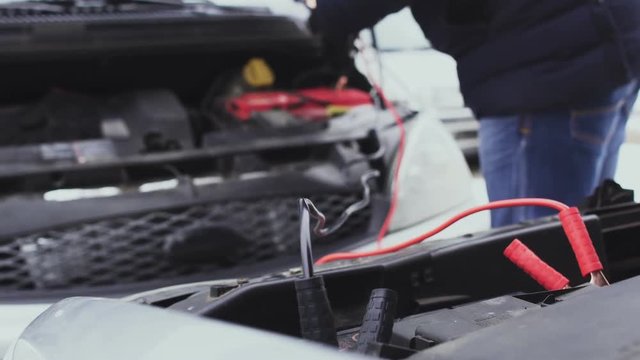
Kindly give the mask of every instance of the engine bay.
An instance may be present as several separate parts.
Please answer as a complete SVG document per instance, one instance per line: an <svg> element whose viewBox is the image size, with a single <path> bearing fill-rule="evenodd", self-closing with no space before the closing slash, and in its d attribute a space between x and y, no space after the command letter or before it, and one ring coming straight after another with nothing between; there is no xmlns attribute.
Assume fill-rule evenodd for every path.
<svg viewBox="0 0 640 360"><path fill-rule="evenodd" d="M203 158L230 157L237 153L276 151L287 147L296 149L289 154L290 159L279 155L280 162L302 162L313 158L300 140L301 136L313 137L329 128L327 120L357 105L371 104L371 97L366 93L347 89L361 97L357 102L343 107L338 98L329 96L343 93L330 90L326 75L310 79L314 74L302 70L304 66L311 68L319 66L317 60L300 58L300 69L281 69L276 65L285 61L278 56L265 58L253 56L254 52L240 52L226 56L221 62L215 53L197 53L158 57L140 56L87 59L79 63L70 63L68 59L23 64L5 77L12 92L0 95L0 122L5 130L0 138L0 160L3 165L1 178L15 180L33 174L58 172L56 181L40 185L28 184L7 191L32 191L75 186L100 186L103 174L87 179L83 185L77 176L65 176L67 172L79 173L82 169L118 167L133 181L149 180L160 177L147 168L159 164L183 167L186 173L197 175L198 165L213 174L217 170L203 164ZM246 74L255 62L262 63L271 78L266 85L259 87L249 85ZM263 171L276 156L267 154L252 162L243 160L241 172ZM304 119L302 100L308 103L315 101L320 105L313 109L321 114L316 121ZM316 94L326 88L319 98L303 95L296 104L294 97L314 88ZM298 136L297 142L278 145L274 137L285 139ZM349 134L345 131L341 140L360 139L362 135ZM242 116L228 109L238 104L244 106ZM251 144L257 138L273 138L269 144ZM221 171L234 172L233 165L227 164ZM292 98L280 104L276 96ZM279 93L269 92L271 88L288 90ZM269 102L266 107L258 108L255 104ZM32 77L35 81L23 82L24 77ZM169 75L157 76L171 68ZM315 142L325 144L335 139ZM145 171L149 174L144 178L139 174ZM115 182L113 177L102 182ZM53 72L44 77L43 71ZM244 100L252 94L256 98ZM303 74L304 79L293 79ZM142 169L135 172L134 165Z"/></svg>
<svg viewBox="0 0 640 360"><path fill-rule="evenodd" d="M326 313L310 293L301 301L299 285L308 275L304 267L257 278L214 282L139 294L127 300L296 337L303 337L343 352L356 352L379 358L398 359L484 358L517 356L528 359L550 356L554 358L589 358L610 357L612 350L633 353L632 345L637 339L633 330L638 306L636 300L640 266L635 235L638 231L640 206L628 201L630 193L611 182L598 190L583 211L585 224L611 284L601 287L587 283L578 268L560 222L554 217L478 234L471 234L460 238L430 241L387 255L320 265L316 269L325 286L334 332L327 332ZM503 256L503 251L513 239L519 239L555 269L567 277L569 285L548 291ZM314 303L316 334L306 334L303 307ZM592 334L592 340L575 344L587 334Z"/></svg>

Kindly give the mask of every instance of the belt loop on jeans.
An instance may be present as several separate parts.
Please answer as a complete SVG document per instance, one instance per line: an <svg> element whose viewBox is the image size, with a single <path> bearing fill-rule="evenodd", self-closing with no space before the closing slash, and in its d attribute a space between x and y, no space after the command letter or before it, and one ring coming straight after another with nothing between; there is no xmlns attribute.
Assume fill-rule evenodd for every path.
<svg viewBox="0 0 640 360"><path fill-rule="evenodd" d="M519 118L519 131L520 135L525 136L529 135L530 134L532 129L532 125L531 116L527 114L525 115L520 115Z"/></svg>

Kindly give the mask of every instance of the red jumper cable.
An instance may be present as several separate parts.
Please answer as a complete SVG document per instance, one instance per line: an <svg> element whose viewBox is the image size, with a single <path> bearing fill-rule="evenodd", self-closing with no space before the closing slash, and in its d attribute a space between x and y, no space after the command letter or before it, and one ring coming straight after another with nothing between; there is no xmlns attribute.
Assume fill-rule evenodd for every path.
<svg viewBox="0 0 640 360"><path fill-rule="evenodd" d="M569 280L555 269L546 263L517 238L504 250L503 253L509 260L526 273L543 287L547 290L551 291L569 288Z"/></svg>
<svg viewBox="0 0 640 360"><path fill-rule="evenodd" d="M417 244L434 236L458 221L473 214L483 211L509 207L528 206L535 206L548 207L558 211L562 226L574 253L583 276L590 275L592 284L600 286L608 285L608 281L602 272L603 268L578 209L553 200L533 198L523 198L497 201L466 210L452 217L436 228L417 237L396 245L369 251L350 253L336 253L325 256L318 260L316 264L323 264L340 260L348 260L390 254Z"/></svg>

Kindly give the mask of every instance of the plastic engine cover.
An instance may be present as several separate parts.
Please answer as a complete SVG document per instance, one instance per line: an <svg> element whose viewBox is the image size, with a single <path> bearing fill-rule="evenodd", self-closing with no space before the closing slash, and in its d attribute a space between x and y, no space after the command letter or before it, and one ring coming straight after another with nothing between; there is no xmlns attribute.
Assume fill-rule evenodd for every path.
<svg viewBox="0 0 640 360"><path fill-rule="evenodd" d="M434 359L518 359L522 360L557 359L636 359L640 353L640 333L636 331L640 318L640 276L608 287L585 289L557 304L510 319L498 325L482 329L460 338L434 347L429 350L414 355L411 359L429 360Z"/></svg>
<svg viewBox="0 0 640 360"><path fill-rule="evenodd" d="M119 96L111 100L109 109L114 112L112 117L103 118L101 125L103 136L112 140L119 155L125 155L141 153L193 148L193 140L187 112L174 93L167 90L149 90L130 93Z"/></svg>

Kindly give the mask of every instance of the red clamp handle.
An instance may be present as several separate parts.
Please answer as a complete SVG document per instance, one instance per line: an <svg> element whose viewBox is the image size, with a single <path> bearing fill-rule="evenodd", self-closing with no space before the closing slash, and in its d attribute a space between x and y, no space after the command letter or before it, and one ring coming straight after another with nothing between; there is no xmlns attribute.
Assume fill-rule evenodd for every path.
<svg viewBox="0 0 640 360"><path fill-rule="evenodd" d="M585 277L591 273L602 271L603 267L601 263L580 213L577 208L573 207L560 212L559 217L566 235L574 252L582 274Z"/></svg>
<svg viewBox="0 0 640 360"><path fill-rule="evenodd" d="M504 250L503 254L512 262L526 273L547 290L551 291L563 289L568 286L569 280L556 270L542 260L524 244L520 240L516 239Z"/></svg>

